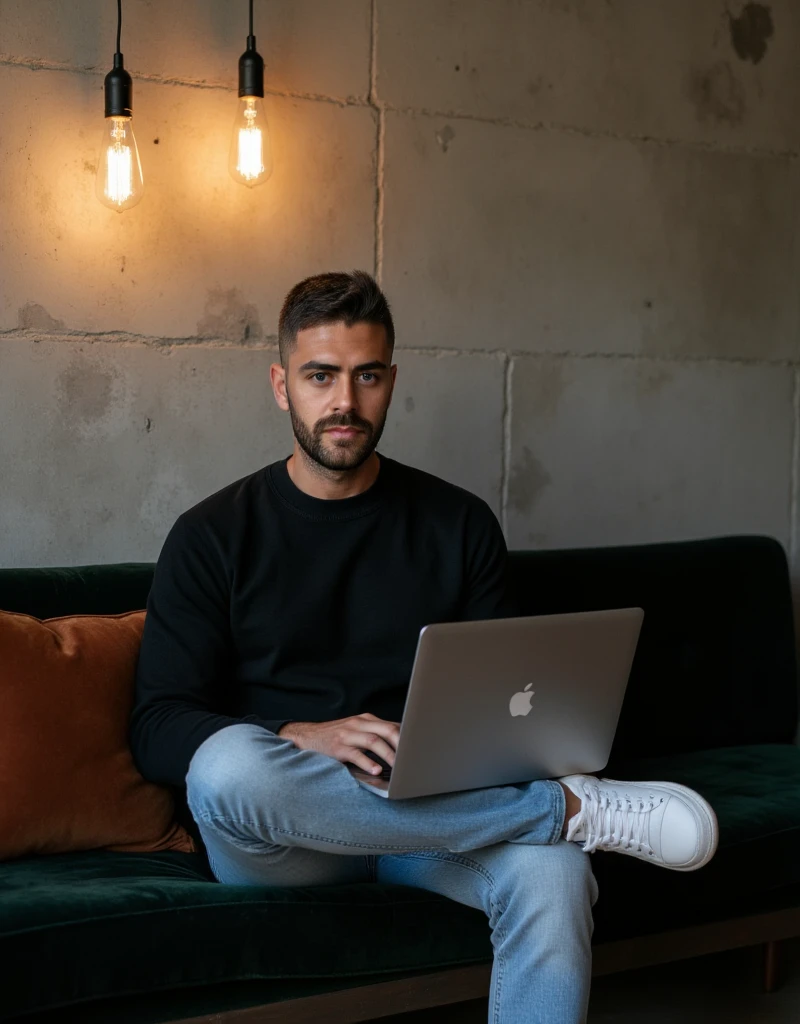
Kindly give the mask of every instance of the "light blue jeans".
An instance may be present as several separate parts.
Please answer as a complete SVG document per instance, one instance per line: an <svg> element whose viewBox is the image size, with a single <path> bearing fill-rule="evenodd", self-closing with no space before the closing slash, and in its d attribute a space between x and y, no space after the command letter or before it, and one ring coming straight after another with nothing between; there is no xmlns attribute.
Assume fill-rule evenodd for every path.
<svg viewBox="0 0 800 1024"><path fill-rule="evenodd" d="M430 890L486 912L494 954L489 997L489 1024L579 1024L586 1020L591 972L592 907L598 895L588 856L578 845L561 840L565 809L564 793L559 784L549 780L392 801L361 788L343 763L320 752L299 749L291 740L252 723L238 723L218 731L201 744L191 761L186 778L188 806L200 830L215 878L221 883L278 886L307 886L375 880Z"/></svg>

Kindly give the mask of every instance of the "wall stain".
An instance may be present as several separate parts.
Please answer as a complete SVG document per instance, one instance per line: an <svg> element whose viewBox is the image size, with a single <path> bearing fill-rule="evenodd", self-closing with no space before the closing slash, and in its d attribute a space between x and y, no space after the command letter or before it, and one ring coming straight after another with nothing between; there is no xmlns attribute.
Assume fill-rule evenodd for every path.
<svg viewBox="0 0 800 1024"><path fill-rule="evenodd" d="M759 63L765 55L767 48L767 42L774 34L774 26L770 8L765 5L757 3L746 3L737 19L728 13L731 40L733 47L739 58L743 60L751 60L753 64Z"/></svg>
<svg viewBox="0 0 800 1024"><path fill-rule="evenodd" d="M74 364L59 375L58 383L65 421L83 420L88 421L100 419L108 412L111 401L113 382L112 374L90 364L85 359Z"/></svg>
<svg viewBox="0 0 800 1024"><path fill-rule="evenodd" d="M45 331L58 331L64 329L64 321L53 318L41 304L28 302L18 310L18 328L23 329L31 329Z"/></svg>
<svg viewBox="0 0 800 1024"><path fill-rule="evenodd" d="M264 336L256 305L245 302L244 298L238 288L225 289L221 288L212 288L207 290L207 297L203 316L197 323L197 336L201 339L219 339L246 344L260 342Z"/></svg>
<svg viewBox="0 0 800 1024"><path fill-rule="evenodd" d="M436 139L443 152L446 153L451 142L455 137L455 132L448 123L442 129L438 130L435 134Z"/></svg>
<svg viewBox="0 0 800 1024"><path fill-rule="evenodd" d="M529 95L534 97L538 95L544 90L553 91L553 84L545 79L543 75L538 75L538 76L529 80L526 87L526 91Z"/></svg>
<svg viewBox="0 0 800 1024"><path fill-rule="evenodd" d="M543 465L531 451L529 447L522 445L523 456L522 465L514 465L509 476L508 497L509 506L516 511L525 514L530 512L552 480L551 476Z"/></svg>
<svg viewBox="0 0 800 1024"><path fill-rule="evenodd" d="M645 364L640 367L636 383L636 387L640 396L645 397L656 393L674 380L674 373L671 367L656 364L649 366Z"/></svg>
<svg viewBox="0 0 800 1024"><path fill-rule="evenodd" d="M414 399L410 395L405 400L405 408L407 412L413 412L415 407Z"/></svg>
<svg viewBox="0 0 800 1024"><path fill-rule="evenodd" d="M745 113L745 99L743 87L736 77L727 61L723 61L709 68L693 69L689 72L688 94L701 121L712 120L738 126L742 121Z"/></svg>

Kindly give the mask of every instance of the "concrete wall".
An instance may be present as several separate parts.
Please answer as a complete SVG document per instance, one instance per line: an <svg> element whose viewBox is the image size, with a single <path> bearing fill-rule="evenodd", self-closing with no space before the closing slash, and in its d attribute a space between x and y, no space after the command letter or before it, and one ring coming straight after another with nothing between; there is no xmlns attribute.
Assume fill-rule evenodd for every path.
<svg viewBox="0 0 800 1024"><path fill-rule="evenodd" d="M176 515L212 491L291 451L291 426L272 398L267 367L277 359L276 320L285 292L302 277L321 270L363 268L376 272L396 311L398 382L380 450L471 489L494 507L511 549L668 540L742 531L773 534L795 559L797 528L800 253L797 246L800 8L790 0L761 4L705 0L256 0L256 35L264 57L276 171L268 184L250 192L226 173L238 59L246 37L246 4L219 0L124 0L123 53L134 78L134 114L147 191L139 206L118 216L94 199L94 175L103 120L102 83L114 49L115 9L107 0L0 1L0 565L59 565L154 559Z"/></svg>

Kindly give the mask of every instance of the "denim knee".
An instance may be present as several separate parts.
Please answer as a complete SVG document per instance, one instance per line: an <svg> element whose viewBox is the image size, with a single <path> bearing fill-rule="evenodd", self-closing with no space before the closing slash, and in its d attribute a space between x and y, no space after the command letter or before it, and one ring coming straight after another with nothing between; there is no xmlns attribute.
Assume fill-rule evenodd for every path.
<svg viewBox="0 0 800 1024"><path fill-rule="evenodd" d="M590 858L578 845L561 840L555 844L537 846L513 843L504 844L500 861L492 868L501 897L506 902L513 898L522 898L538 908L539 912L546 912L552 905L560 913L572 914L593 906L598 897L598 888L591 866Z"/></svg>
<svg viewBox="0 0 800 1024"><path fill-rule="evenodd" d="M251 723L235 723L214 733L203 742L192 757L186 777L187 803L194 816L230 816L244 821L248 813L243 798L256 781L261 800L267 800L270 805L279 797L280 786L275 786L276 793L267 792L272 784L273 774L269 770L263 747L258 741L263 728Z"/></svg>

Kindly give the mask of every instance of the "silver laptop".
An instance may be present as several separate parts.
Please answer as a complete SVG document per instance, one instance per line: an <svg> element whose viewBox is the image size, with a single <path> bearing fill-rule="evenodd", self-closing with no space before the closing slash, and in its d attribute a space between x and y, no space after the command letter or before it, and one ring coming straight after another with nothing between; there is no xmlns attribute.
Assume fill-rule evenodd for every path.
<svg viewBox="0 0 800 1024"><path fill-rule="evenodd" d="M621 609L433 624L421 628L393 766L376 777L349 763L354 779L378 795L394 800L599 771L607 765L644 615L642 608Z"/></svg>

